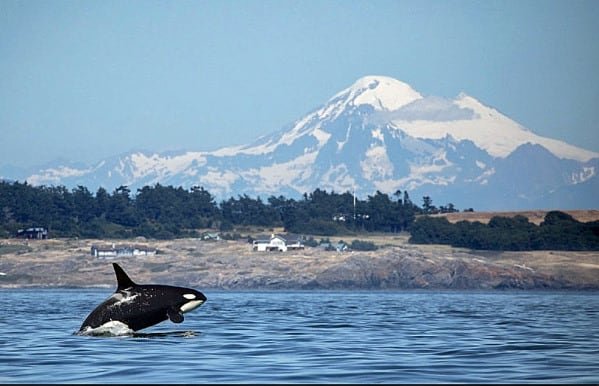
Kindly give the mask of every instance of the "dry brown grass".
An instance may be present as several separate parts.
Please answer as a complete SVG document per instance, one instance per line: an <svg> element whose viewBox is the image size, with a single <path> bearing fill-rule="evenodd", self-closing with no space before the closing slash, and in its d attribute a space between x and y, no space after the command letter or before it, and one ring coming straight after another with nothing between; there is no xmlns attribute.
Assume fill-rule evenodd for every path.
<svg viewBox="0 0 599 386"><path fill-rule="evenodd" d="M599 289L599 252L553 251L502 252L492 251L475 251L443 245L414 245L407 243L408 234L397 234L361 234L330 237L331 242L342 240L350 242L355 239L370 241L381 247L378 251L350 253L329 252L314 248L284 253L252 252L250 244L243 241L204 242L194 239L134 241L138 244L145 244L160 251L159 255L140 258L120 258L113 260L98 259L90 255L90 245L97 243L127 243L123 240L106 240L60 239L33 241L0 240L0 287L27 286L114 286L114 274L110 265L111 261L118 261L139 283L171 283L176 284L195 283L201 287L214 288L220 287L233 288L240 282L249 287L266 283L305 282L325 271L351 260L352 256L368 256L384 260L391 256L428 262L430 270L443 265L446 261L461 260L469 264L479 263L491 270L502 269L515 269L525 272L534 272Z"/></svg>
<svg viewBox="0 0 599 386"><path fill-rule="evenodd" d="M513 217L517 215L521 215L528 218L530 222L539 225L543 220L548 211L549 210L526 210L528 211L482 212L464 212L440 214L434 215L434 217L446 217L449 222L455 223L459 221L478 221L482 223L488 223L491 218L495 216ZM560 210L563 212L570 214L572 217L581 222L587 222L599 220L599 210Z"/></svg>

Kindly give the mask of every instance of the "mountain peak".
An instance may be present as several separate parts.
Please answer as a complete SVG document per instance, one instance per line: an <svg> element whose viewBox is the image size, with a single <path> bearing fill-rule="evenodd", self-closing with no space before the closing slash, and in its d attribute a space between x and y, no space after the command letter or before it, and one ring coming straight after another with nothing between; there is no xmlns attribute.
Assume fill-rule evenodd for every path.
<svg viewBox="0 0 599 386"><path fill-rule="evenodd" d="M41 185L89 186L95 190L101 185L109 191L124 184L132 190L157 183L185 187L202 186L221 200L241 193L251 195L289 195L296 197L317 188L341 192L353 190L362 196L377 191L388 193L408 190L413 197L433 195L457 206L469 206L481 209L552 206L562 198L581 207L597 207L598 199L595 193L599 172L599 154L556 140L536 135L497 110L464 93L460 93L456 99L421 95L408 84L386 76L364 76L337 94L326 103L277 132L259 138L251 144L230 147L211 152L162 153L132 152L108 159L91 168L57 167L43 169L25 178L30 184ZM25 177L6 176L17 181Z"/></svg>
<svg viewBox="0 0 599 386"><path fill-rule="evenodd" d="M342 99L348 104L355 106L364 105L364 104L373 106L375 110L392 111L423 97L408 84L387 76L376 76L370 75L358 79L354 84L335 95L330 101L331 102Z"/></svg>

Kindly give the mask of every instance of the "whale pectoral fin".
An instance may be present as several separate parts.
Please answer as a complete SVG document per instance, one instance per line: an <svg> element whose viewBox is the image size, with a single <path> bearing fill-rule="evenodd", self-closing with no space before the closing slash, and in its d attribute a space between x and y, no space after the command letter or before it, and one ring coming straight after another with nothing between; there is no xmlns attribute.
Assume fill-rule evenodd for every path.
<svg viewBox="0 0 599 386"><path fill-rule="evenodd" d="M167 315L170 320L174 323L180 323L184 321L184 317L181 312L177 311L179 310L170 309L167 311Z"/></svg>

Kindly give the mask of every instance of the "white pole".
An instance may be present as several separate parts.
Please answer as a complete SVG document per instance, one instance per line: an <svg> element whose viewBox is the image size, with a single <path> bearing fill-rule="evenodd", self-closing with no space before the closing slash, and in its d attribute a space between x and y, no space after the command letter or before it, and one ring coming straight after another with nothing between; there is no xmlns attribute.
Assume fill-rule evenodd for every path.
<svg viewBox="0 0 599 386"><path fill-rule="evenodd" d="M353 204L354 212L353 217L355 222L356 216L356 200L355 189L355 185L353 185Z"/></svg>

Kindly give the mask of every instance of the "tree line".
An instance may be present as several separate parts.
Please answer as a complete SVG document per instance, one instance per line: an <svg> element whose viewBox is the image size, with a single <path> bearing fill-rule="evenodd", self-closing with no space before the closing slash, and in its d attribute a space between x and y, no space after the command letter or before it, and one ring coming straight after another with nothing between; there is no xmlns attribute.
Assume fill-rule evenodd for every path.
<svg viewBox="0 0 599 386"><path fill-rule="evenodd" d="M487 224L479 222L460 221L452 224L445 217L436 217L424 216L417 219L410 228L410 242L421 244L446 244L458 247L487 250L509 250L513 251L536 250L599 250L599 221L586 222L579 222L570 215L560 211L549 211L539 225L530 222L526 217L519 215L513 217L493 216Z"/></svg>
<svg viewBox="0 0 599 386"><path fill-rule="evenodd" d="M63 186L32 186L27 183L1 181L0 186L0 237L13 237L18 229L36 226L45 227L55 237L112 238L126 238L138 236L162 239L191 236L195 236L197 229L212 228L228 231L240 226L283 227L288 232L329 236L353 231L380 232L398 232L407 230L417 215L430 210L430 197L426 211L413 203L407 192L396 191L395 195L390 196L379 191L363 200L348 192L340 193L317 189L297 200L280 196L271 196L264 200L243 195L232 197L217 204L214 197L203 187L195 186L189 189L158 184L139 188L134 196L128 186L120 186L110 193L101 186L94 194L82 185L70 190Z"/></svg>
<svg viewBox="0 0 599 386"><path fill-rule="evenodd" d="M242 195L218 202L204 187L196 186L189 189L158 184L137 189L135 196L127 186L120 186L110 193L101 186L94 194L82 185L70 190L63 186L32 186L27 183L0 181L0 238L14 237L19 229L31 227L45 227L53 237L110 238L129 238L139 236L160 239L197 236L197 230L209 228L229 232L242 227L284 228L288 232L313 235L330 236L359 232L409 232L411 243L432 244L447 244L457 247L493 250L599 250L599 221L581 223L565 213L557 211L548 212L543 222L537 226L523 216L507 217L495 216L487 223L461 221L453 224L443 217L430 217L431 214L457 212L453 204L436 207L429 196L423 196L421 207L413 203L407 191L396 191L392 196L378 191L361 200L350 192L340 193L318 189L297 199L271 195L265 200Z"/></svg>

